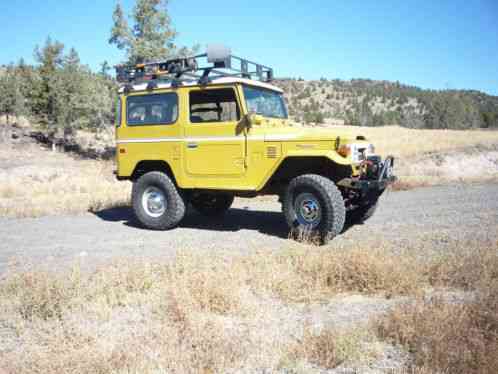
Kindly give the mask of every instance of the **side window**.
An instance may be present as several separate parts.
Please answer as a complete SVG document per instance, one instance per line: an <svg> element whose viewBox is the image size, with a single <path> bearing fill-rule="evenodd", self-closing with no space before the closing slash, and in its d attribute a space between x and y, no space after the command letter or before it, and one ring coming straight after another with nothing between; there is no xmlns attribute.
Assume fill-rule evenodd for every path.
<svg viewBox="0 0 498 374"><path fill-rule="evenodd" d="M142 125L147 125L170 124L176 122L178 115L178 97L176 93L167 93L163 94L158 94L135 96L129 96L127 99L127 125L131 126Z"/></svg>
<svg viewBox="0 0 498 374"><path fill-rule="evenodd" d="M116 127L120 127L121 123L121 117L122 109L121 102L121 98L122 97L118 96L115 103L115 123Z"/></svg>
<svg viewBox="0 0 498 374"><path fill-rule="evenodd" d="M191 91L189 95L190 111L190 123L216 122L221 122L238 121L240 118L240 112L235 95L235 91L231 88L223 88L221 89L215 89Z"/></svg>

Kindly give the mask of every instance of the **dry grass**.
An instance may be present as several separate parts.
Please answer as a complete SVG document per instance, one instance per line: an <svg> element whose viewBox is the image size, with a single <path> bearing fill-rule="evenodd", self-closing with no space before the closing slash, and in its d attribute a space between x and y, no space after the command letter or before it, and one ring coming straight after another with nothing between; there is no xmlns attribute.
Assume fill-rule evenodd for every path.
<svg viewBox="0 0 498 374"><path fill-rule="evenodd" d="M368 363L376 359L380 354L381 348L374 337L369 330L362 328L354 329L346 332L338 330L328 329L317 332L310 326L305 326L302 338L290 346L289 350L282 360L281 367L288 368L293 368L306 367L306 365L327 369L333 369L341 365L345 366L349 364L356 367L368 365Z"/></svg>
<svg viewBox="0 0 498 374"><path fill-rule="evenodd" d="M369 250L355 249L343 252L320 250L308 252L298 247L279 254L258 253L248 256L219 253L207 257L185 253L178 255L175 261L165 263L149 261L133 262L124 261L100 268L94 272L82 274L77 266L67 272L11 271L0 284L0 373L43 373L76 372L80 373L227 372L241 370L252 372L265 369L312 367L331 368L349 361L360 363L374 359L379 352L372 336L367 330L342 331L330 326L319 330L302 318L303 307L326 302L339 293L420 295L423 290L435 287L463 287L470 290L482 287L484 276L487 283L496 278L498 254L494 245L475 253L476 259L472 263L470 250L457 256L441 256L431 260L403 259L385 249ZM405 317L412 309L403 310L402 317L383 324L381 337L405 344L411 341L411 322L423 323L429 317ZM457 324L462 306L444 309L444 316ZM493 307L490 303L487 309L471 315L485 319ZM412 334L430 334L428 326ZM400 330L404 340L400 341L394 333ZM469 346L472 353L477 347Z"/></svg>
<svg viewBox="0 0 498 374"><path fill-rule="evenodd" d="M253 257L254 264L251 268L259 270L251 279L260 288L264 288L285 301L292 302L307 302L325 300L336 294L348 292L371 294L382 292L389 296L416 292L422 283L423 275L415 265L417 259L409 255L400 257L383 248L376 249L354 248L343 252L339 251L335 252L327 248L314 248L312 252L307 248L300 247L291 249L282 253L270 255L266 258L262 255Z"/></svg>
<svg viewBox="0 0 498 374"><path fill-rule="evenodd" d="M364 135L376 145L377 151L384 155L391 154L399 158L412 158L433 152L447 152L467 149L469 147L484 147L482 148L495 147L498 143L498 131L484 130L428 130L410 129L397 126L373 127L361 127L341 126L355 131Z"/></svg>
<svg viewBox="0 0 498 374"><path fill-rule="evenodd" d="M414 357L414 366L440 372L460 374L485 373L493 374L498 372L498 283L480 290L477 299L470 302L458 304L445 302L437 299L421 300L414 304L403 305L392 311L378 323L377 330L379 337L404 346Z"/></svg>
<svg viewBox="0 0 498 374"><path fill-rule="evenodd" d="M432 259L427 266L428 281L431 286L436 287L448 287L465 290L472 290L484 288L498 280L498 243L482 243L476 248L469 243L463 245L461 249L455 251L450 253L446 253Z"/></svg>
<svg viewBox="0 0 498 374"><path fill-rule="evenodd" d="M189 281L196 275L182 267L154 266L148 263L136 264L121 263L100 270L91 275L82 277L77 268L68 274L42 273L30 272L14 275L2 284L2 323L23 346L0 347L0 371L11 373L49 373L72 372L84 373L175 372L216 372L234 365L243 359L244 345L239 334L234 340L233 333L218 316L228 313L229 296L217 294L217 287L210 283L201 286L195 281Z"/></svg>
<svg viewBox="0 0 498 374"><path fill-rule="evenodd" d="M52 153L34 145L25 145L17 147L5 145L0 152L0 216L23 217L32 217L44 215L81 213L125 204L129 203L129 184L125 182L117 182L112 173L114 166L112 162L108 162L85 160L79 160L60 153Z"/></svg>
<svg viewBox="0 0 498 374"><path fill-rule="evenodd" d="M382 294L386 297L401 295L420 295L425 289L444 288L471 291L480 287L483 281L487 282L491 279L498 279L498 243L480 243L477 247L472 243L455 241L453 252L434 253L426 257L418 255L417 249L413 248L402 253L394 252L380 243L374 244L372 248L357 247L342 251L332 251L328 248L314 248L312 252L306 247L296 247L280 253L269 255L255 255L247 259L252 266L244 265L242 269L236 269L240 273L248 273L249 283L258 289L264 289L286 302L310 302L328 300L331 296L342 293ZM256 274L251 274L250 269L258 269Z"/></svg>
<svg viewBox="0 0 498 374"><path fill-rule="evenodd" d="M424 298L398 306L387 315L376 322L375 326L379 338L402 346L412 354L414 367L426 371L461 374L489 374L498 372L498 242L497 245L463 253L454 253L437 259L427 268L430 285L455 288L474 291L472 295L463 296L451 302L438 295Z"/></svg>
<svg viewBox="0 0 498 374"><path fill-rule="evenodd" d="M383 155L392 155L396 157L395 167L396 175L401 179L395 184L394 189L407 189L449 183L468 183L494 181L498 180L498 131L480 130L419 130L403 128L398 126L389 126L376 128L364 127L338 126L364 135L375 144L377 152Z"/></svg>

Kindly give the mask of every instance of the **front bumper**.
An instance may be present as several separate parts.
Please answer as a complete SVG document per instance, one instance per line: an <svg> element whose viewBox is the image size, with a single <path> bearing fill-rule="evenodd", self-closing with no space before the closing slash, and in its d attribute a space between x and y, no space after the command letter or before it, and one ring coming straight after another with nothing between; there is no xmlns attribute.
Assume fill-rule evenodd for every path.
<svg viewBox="0 0 498 374"><path fill-rule="evenodd" d="M386 189L389 184L391 184L397 180L396 176L393 175L394 157L389 155L382 163L379 158L375 161L375 172L373 173L369 170L368 170L357 178L345 178L336 183L341 187L359 192L363 195L367 194L371 192L376 192L380 194Z"/></svg>

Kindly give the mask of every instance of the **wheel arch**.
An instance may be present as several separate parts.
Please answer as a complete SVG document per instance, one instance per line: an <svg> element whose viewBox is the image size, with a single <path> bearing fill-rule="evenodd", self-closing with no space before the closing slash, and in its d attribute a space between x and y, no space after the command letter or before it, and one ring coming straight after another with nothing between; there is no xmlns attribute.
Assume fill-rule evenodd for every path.
<svg viewBox="0 0 498 374"><path fill-rule="evenodd" d="M176 178L170 165L166 161L162 160L142 160L136 164L131 175L130 179L134 181L136 180L146 173L156 171L162 172L169 176L176 186L178 186Z"/></svg>
<svg viewBox="0 0 498 374"><path fill-rule="evenodd" d="M288 156L280 163L272 174L264 184L263 190L271 190L279 185L284 185L290 182L294 178L300 175L307 174L315 174L323 176L335 182L335 183L346 177L350 177L353 171L351 165L340 164L325 156Z"/></svg>

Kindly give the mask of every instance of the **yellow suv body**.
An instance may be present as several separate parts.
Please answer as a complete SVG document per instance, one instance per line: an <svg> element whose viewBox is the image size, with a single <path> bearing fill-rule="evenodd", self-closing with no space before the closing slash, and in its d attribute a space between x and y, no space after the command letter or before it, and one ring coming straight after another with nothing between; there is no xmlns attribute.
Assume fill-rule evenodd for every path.
<svg viewBox="0 0 498 374"><path fill-rule="evenodd" d="M230 206L235 196L251 197L263 194L275 194L280 196L287 221L291 229L308 229L324 242L340 233L346 220L359 221L367 219L388 183L392 182L392 157L383 162L373 154L373 146L363 137L348 130L306 128L292 124L288 117L282 90L266 82L238 77L221 76L202 83L194 80L134 84L120 90L116 132L117 154L117 178L134 181L132 197L135 214L143 225L152 229L168 229L177 225L181 220L189 203L202 213L212 216L223 214Z"/></svg>

